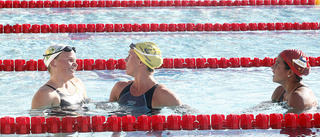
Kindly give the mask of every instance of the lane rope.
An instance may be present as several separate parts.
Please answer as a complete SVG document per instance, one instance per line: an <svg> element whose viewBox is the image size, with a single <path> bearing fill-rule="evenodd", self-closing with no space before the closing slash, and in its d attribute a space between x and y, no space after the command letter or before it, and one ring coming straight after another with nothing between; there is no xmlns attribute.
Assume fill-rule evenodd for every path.
<svg viewBox="0 0 320 137"><path fill-rule="evenodd" d="M222 57L220 58L164 58L162 66L160 68L174 69L185 68L193 69L210 68L214 69L215 68L229 68L250 67L271 67L275 62L276 58L266 57L262 59L255 57L256 58L243 57L239 58L235 57L227 59L227 58ZM88 70L113 70L117 69L124 70L126 69L126 65L124 59L115 59L111 58L109 59L77 59L76 61L78 65L77 71ZM20 59L5 59L0 61L0 71L46 71L47 69L42 59L35 60L33 59L28 60ZM309 62L311 67L320 66L320 57L308 57Z"/></svg>
<svg viewBox="0 0 320 137"><path fill-rule="evenodd" d="M136 23L132 24L127 23L123 24L105 24L101 23L95 24L42 24L43 25L35 24L17 24L13 25L7 24L6 25L0 24L0 34L3 33L7 34L12 33L84 33L89 32L93 33L97 33L126 32L181 32L204 31L272 31L295 30L320 30L319 22L304 22L300 23L296 22L292 23L290 22L264 23L224 23L223 24L217 23L169 23L171 24L163 23L146 23L140 24Z"/></svg>
<svg viewBox="0 0 320 137"><path fill-rule="evenodd" d="M259 6L282 5L319 5L319 0L217 0L197 0L199 1L193 0L155 0L120 0L122 1L117 0L111 1L113 0L92 0L90 1L86 0L82 1L78 0L72 1L74 0L64 1L66 0L56 1L58 0L50 1L48 0L44 1L40 0L36 1L31 0L29 1L22 0L24 1L14 0L15 1L7 0L0 0L0 8L81 8L112 7L187 7L204 6L208 7L209 6Z"/></svg>
<svg viewBox="0 0 320 137"><path fill-rule="evenodd" d="M218 114L206 115L208 114L193 115L187 114L182 116L178 115L171 115L167 116L161 115L155 115L151 116L143 115L137 117L129 115L119 117L115 115L108 117L98 115L96 116L79 116L75 117L67 116L60 118L53 116L45 118L40 116L32 117L21 116L16 118L8 116L1 117L1 134L29 134L56 133L87 132L101 132L140 131L148 131L152 130L156 131L173 130L210 130L239 129L297 129L320 128L320 113L311 114L307 113L298 114L290 113L284 115L279 113L273 113L269 115L265 114L259 114L255 116L252 114L243 114L239 115L235 114L230 114L225 116L222 114Z"/></svg>

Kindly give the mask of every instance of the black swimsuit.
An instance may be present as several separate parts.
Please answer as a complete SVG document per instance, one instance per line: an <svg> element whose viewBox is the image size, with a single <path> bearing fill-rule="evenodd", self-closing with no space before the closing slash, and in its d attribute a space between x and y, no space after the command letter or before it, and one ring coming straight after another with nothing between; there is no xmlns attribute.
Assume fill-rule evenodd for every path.
<svg viewBox="0 0 320 137"><path fill-rule="evenodd" d="M278 102L282 102L284 97L284 95L286 91L284 90L278 101ZM297 87L293 92L299 88L302 87L304 87L304 85L300 85L302 86Z"/></svg>
<svg viewBox="0 0 320 137"><path fill-rule="evenodd" d="M155 90L158 85L159 84L156 84L150 89L145 93L142 95L137 97L133 96L130 92L130 87L132 86L133 82L132 83L125 87L122 92L121 92L119 96L119 100L118 103L120 104L132 106L141 107L145 107L151 110L152 108L152 100L153 94Z"/></svg>
<svg viewBox="0 0 320 137"><path fill-rule="evenodd" d="M72 95L69 95L61 93L61 92L52 86L50 85L45 85L43 86L47 86L51 88L57 92L60 96L60 106L62 107L66 107L76 105L81 106L85 103L85 99L81 90L80 90L72 83L75 87L76 89L76 93Z"/></svg>

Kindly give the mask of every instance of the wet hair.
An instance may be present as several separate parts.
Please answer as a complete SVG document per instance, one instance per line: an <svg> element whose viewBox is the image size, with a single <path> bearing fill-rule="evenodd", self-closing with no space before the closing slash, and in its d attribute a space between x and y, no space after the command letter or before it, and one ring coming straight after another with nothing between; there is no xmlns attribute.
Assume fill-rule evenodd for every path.
<svg viewBox="0 0 320 137"><path fill-rule="evenodd" d="M146 65L148 71L150 72L154 72L154 69L151 68ZM137 56L139 55L136 55L141 62L143 63L139 57Z"/></svg>
<svg viewBox="0 0 320 137"><path fill-rule="evenodd" d="M147 70L150 72L154 72L154 69L152 69L146 65L147 66Z"/></svg>
<svg viewBox="0 0 320 137"><path fill-rule="evenodd" d="M286 70L290 70L291 69L287 63L288 62L284 61L285 67ZM295 76L298 81L298 82L302 81L302 77L300 77L294 73Z"/></svg>

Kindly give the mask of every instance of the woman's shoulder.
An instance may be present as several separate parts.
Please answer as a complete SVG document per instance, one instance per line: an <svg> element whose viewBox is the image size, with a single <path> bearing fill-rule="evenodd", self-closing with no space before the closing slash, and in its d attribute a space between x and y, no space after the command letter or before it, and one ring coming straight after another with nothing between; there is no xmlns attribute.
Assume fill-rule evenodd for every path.
<svg viewBox="0 0 320 137"><path fill-rule="evenodd" d="M76 77L72 79L69 81L73 81L71 82L82 84L83 83L81 79L80 78L76 78Z"/></svg>
<svg viewBox="0 0 320 137"><path fill-rule="evenodd" d="M32 102L31 108L33 109L36 108L41 108L45 106L48 106L57 105L61 102L59 102L60 98L59 94L56 91L56 90L48 86L44 85L42 86L41 86L33 97Z"/></svg>
<svg viewBox="0 0 320 137"><path fill-rule="evenodd" d="M74 78L70 80L71 82L72 83L77 86L79 86L83 88L85 88L83 81L79 78Z"/></svg>
<svg viewBox="0 0 320 137"><path fill-rule="evenodd" d="M37 93L42 94L47 94L51 93L55 91L56 90L51 87L47 85L45 85L41 86L38 90Z"/></svg>
<svg viewBox="0 0 320 137"><path fill-rule="evenodd" d="M134 81L132 80L128 80L130 81L119 81L114 85L116 86L120 86L120 87L129 85L130 84Z"/></svg>
<svg viewBox="0 0 320 137"><path fill-rule="evenodd" d="M40 87L34 96L34 98L40 97L41 98L54 98L58 96L59 96L55 89L52 88L48 86L44 85Z"/></svg>
<svg viewBox="0 0 320 137"><path fill-rule="evenodd" d="M313 94L313 91L308 87L309 86L303 85L299 87L291 94L294 96L302 96L306 95L307 96L311 96L308 94Z"/></svg>
<svg viewBox="0 0 320 137"><path fill-rule="evenodd" d="M177 94L175 92L168 88L163 84L158 84L157 88L155 89L155 93L156 95L164 97L164 98L169 97L178 98Z"/></svg>
<svg viewBox="0 0 320 137"><path fill-rule="evenodd" d="M158 103L154 103L158 105L155 106L174 106L181 105L182 103L178 95L174 92L168 88L163 84L158 84L157 88L155 90L153 97L154 98L153 101Z"/></svg>
<svg viewBox="0 0 320 137"><path fill-rule="evenodd" d="M158 84L156 90L164 92L173 92L171 90L167 88L164 84Z"/></svg>
<svg viewBox="0 0 320 137"><path fill-rule="evenodd" d="M119 97L124 88L129 85L129 84L133 82L133 80L129 80L131 81L118 81L113 87L111 91L109 101L114 102L114 101L118 101L119 99Z"/></svg>
<svg viewBox="0 0 320 137"><path fill-rule="evenodd" d="M305 86L302 86L296 89L290 96L290 103L293 104L301 104L304 106L299 106L305 108L307 106L313 106L317 104L316 98L313 93L311 89L304 85Z"/></svg>
<svg viewBox="0 0 320 137"><path fill-rule="evenodd" d="M277 87L274 91L271 98L273 102L274 101L278 101L281 97L284 92L284 89L281 85Z"/></svg>
<svg viewBox="0 0 320 137"><path fill-rule="evenodd" d="M281 85L279 86L275 89L275 92L281 92L281 94L284 90L284 89Z"/></svg>

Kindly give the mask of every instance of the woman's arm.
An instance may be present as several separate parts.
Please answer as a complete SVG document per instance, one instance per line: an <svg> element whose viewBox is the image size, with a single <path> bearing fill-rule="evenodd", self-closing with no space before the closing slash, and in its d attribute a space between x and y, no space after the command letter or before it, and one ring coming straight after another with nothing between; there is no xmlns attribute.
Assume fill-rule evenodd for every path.
<svg viewBox="0 0 320 137"><path fill-rule="evenodd" d="M271 98L272 100L272 102L276 102L279 101L280 98L284 91L284 89L281 85L277 87L274 91Z"/></svg>
<svg viewBox="0 0 320 137"><path fill-rule="evenodd" d="M60 103L60 98L58 94L52 89L50 89L46 87L41 87L36 93L33 98L31 108L34 109L46 107L50 106L50 107L54 105L59 105Z"/></svg>
<svg viewBox="0 0 320 137"><path fill-rule="evenodd" d="M182 105L182 103L180 99L177 94L172 91L165 86L166 85L160 84L156 89L154 95L153 94L152 104L153 106L151 107L156 107L173 106L177 106Z"/></svg>

